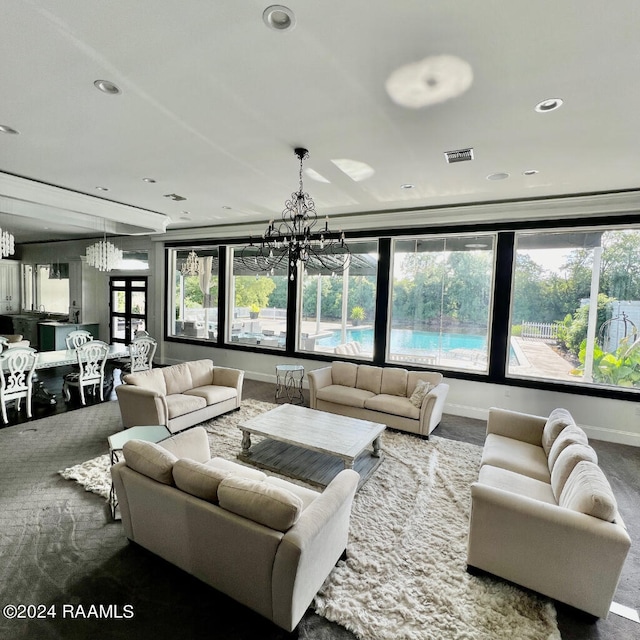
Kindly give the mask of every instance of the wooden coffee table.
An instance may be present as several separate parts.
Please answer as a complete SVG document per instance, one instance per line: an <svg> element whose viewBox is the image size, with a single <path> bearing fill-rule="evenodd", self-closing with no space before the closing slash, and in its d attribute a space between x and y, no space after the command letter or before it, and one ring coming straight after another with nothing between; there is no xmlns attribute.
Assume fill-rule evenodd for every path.
<svg viewBox="0 0 640 640"><path fill-rule="evenodd" d="M359 487L368 479L384 458L380 450L380 437L386 425L287 404L285 404L238 425L243 434L242 449L237 458L258 467L301 480L318 487L325 487L343 468L352 468L361 475ZM252 446L251 435L263 436L260 442Z"/></svg>

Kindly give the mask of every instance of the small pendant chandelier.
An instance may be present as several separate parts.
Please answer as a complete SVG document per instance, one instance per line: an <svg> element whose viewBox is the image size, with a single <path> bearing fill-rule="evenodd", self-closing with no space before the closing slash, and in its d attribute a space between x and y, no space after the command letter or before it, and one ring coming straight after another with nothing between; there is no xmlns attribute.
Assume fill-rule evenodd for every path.
<svg viewBox="0 0 640 640"><path fill-rule="evenodd" d="M15 240L13 234L7 231L0 228L0 259L5 258L9 256L14 254L15 250Z"/></svg>
<svg viewBox="0 0 640 640"><path fill-rule="evenodd" d="M240 259L245 268L255 272L273 275L277 268L286 268L291 281L295 280L299 268L320 269L332 274L344 272L350 264L351 256L342 231L330 232L328 215L320 225L314 202L310 195L303 190L303 162L309 155L305 148L295 148L295 154L299 160L299 190L291 194L291 199L287 200L280 221L271 220L259 243L251 242L241 250Z"/></svg>
<svg viewBox="0 0 640 640"><path fill-rule="evenodd" d="M182 266L181 271L182 276L194 276L199 275L200 269L200 265L198 256L196 252L192 249L189 253L185 261Z"/></svg>
<svg viewBox="0 0 640 640"><path fill-rule="evenodd" d="M123 256L123 252L110 242L106 240L106 233L104 239L86 248L86 261L88 265L104 272L108 272L119 267L122 261Z"/></svg>

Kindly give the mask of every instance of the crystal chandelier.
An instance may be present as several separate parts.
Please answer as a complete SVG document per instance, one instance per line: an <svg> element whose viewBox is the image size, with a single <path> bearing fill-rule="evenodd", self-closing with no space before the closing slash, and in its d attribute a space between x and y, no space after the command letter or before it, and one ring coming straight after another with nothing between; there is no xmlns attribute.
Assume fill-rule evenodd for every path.
<svg viewBox="0 0 640 640"><path fill-rule="evenodd" d="M13 234L7 231L0 228L0 259L5 258L9 256L14 254L15 250L15 240Z"/></svg>
<svg viewBox="0 0 640 640"><path fill-rule="evenodd" d="M199 259L197 254L195 250L191 250L182 266L181 271L182 276L192 276L199 275L200 269Z"/></svg>
<svg viewBox="0 0 640 640"><path fill-rule="evenodd" d="M287 268L290 280L294 281L299 267L308 268L323 269L334 274L343 272L350 264L351 256L342 231L335 233L329 230L329 220L326 216L323 224L319 222L313 199L303 189L303 162L308 156L308 151L303 148L295 148L295 154L299 160L299 190L291 194L291 199L286 201L280 221L271 220L260 241L254 244L253 240L241 250L240 257L242 264L251 271L273 275L277 268Z"/></svg>
<svg viewBox="0 0 640 640"><path fill-rule="evenodd" d="M102 271L108 272L119 267L123 257L123 252L110 242L106 241L106 234L104 239L86 248L86 260L88 265Z"/></svg>

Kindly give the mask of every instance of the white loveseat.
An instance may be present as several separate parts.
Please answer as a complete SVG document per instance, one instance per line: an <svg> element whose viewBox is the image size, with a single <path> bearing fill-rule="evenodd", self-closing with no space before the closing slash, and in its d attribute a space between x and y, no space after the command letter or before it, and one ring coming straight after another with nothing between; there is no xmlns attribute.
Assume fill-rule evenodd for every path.
<svg viewBox="0 0 640 640"><path fill-rule="evenodd" d="M232 410L239 409L241 403L244 372L240 370L214 366L211 359L202 359L125 375L122 379L123 383L116 388L124 428L139 425L165 425L173 433L177 432Z"/></svg>
<svg viewBox="0 0 640 640"><path fill-rule="evenodd" d="M618 510L610 485L598 465L596 452L589 446L586 435L565 409L556 409L547 418L492 407L489 415L486 438L478 480L471 486L471 511L467 561L470 569L480 569L602 618L607 616L631 542Z"/></svg>
<svg viewBox="0 0 640 640"><path fill-rule="evenodd" d="M321 493L266 475L262 472L221 458L211 458L207 433L202 427L196 427L156 444L134 440L123 446L124 459L111 469L125 536L274 622L287 631L292 631L304 614L316 593L346 549L351 508L359 477L355 471L345 470L339 473Z"/></svg>
<svg viewBox="0 0 640 640"><path fill-rule="evenodd" d="M400 368L382 367L344 362L333 362L331 366L309 371L310 408L367 420L427 437L441 421L449 386L440 372L410 371ZM421 388L423 393L416 392L417 387Z"/></svg>

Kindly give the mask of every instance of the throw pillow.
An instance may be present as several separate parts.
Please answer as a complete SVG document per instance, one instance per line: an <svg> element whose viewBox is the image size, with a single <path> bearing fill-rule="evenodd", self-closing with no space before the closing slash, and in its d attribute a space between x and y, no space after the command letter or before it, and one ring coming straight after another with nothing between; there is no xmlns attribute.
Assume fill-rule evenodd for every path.
<svg viewBox="0 0 640 640"><path fill-rule="evenodd" d="M183 491L190 494L207 501L215 503L218 499L217 493L220 482L228 476L230 472L218 469L206 464L200 463L190 459L178 459L173 466L173 478L176 486Z"/></svg>
<svg viewBox="0 0 640 640"><path fill-rule="evenodd" d="M420 379L416 385L415 389L410 398L411 403L418 408L420 408L425 396L436 386L429 382Z"/></svg>
<svg viewBox="0 0 640 640"><path fill-rule="evenodd" d="M172 470L174 464L178 459L175 455L158 444L140 440L132 440L124 444L123 451L127 466L136 471L155 480L168 485L173 485L173 480Z"/></svg>
<svg viewBox="0 0 640 640"><path fill-rule="evenodd" d="M550 413L543 430L542 439L542 445L546 455L548 458L552 445L565 427L576 423L568 410L561 408L556 408Z"/></svg>
<svg viewBox="0 0 640 640"><path fill-rule="evenodd" d="M550 472L552 472L556 461L561 452L569 445L577 443L585 445L589 444L585 432L579 427L575 425L569 425L564 428L551 447L548 457L548 467Z"/></svg>
<svg viewBox="0 0 640 640"><path fill-rule="evenodd" d="M583 460L587 460L597 464L597 455L591 446L575 443L567 446L558 456L553 467L551 474L551 481L552 489L557 502L558 502L568 478L577 464Z"/></svg>
<svg viewBox="0 0 640 640"><path fill-rule="evenodd" d="M218 494L219 506L226 510L278 531L285 532L297 521L303 509L303 503L300 497L283 488L270 485L264 482L251 480L236 476L229 476L222 481L218 487Z"/></svg>
<svg viewBox="0 0 640 640"><path fill-rule="evenodd" d="M587 461L582 461L577 464L568 479L560 497L559 506L593 516L606 521L614 522L617 511L617 504L609 484L601 469L594 463Z"/></svg>

